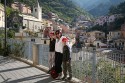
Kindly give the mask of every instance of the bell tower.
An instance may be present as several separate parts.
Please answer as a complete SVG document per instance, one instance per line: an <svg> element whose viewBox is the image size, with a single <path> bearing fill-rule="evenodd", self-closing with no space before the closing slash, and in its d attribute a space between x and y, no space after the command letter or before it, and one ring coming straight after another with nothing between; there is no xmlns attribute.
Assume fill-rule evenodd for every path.
<svg viewBox="0 0 125 83"><path fill-rule="evenodd" d="M33 16L34 16L40 20L42 20L42 9L39 4L38 0L37 1L37 5L33 7Z"/></svg>

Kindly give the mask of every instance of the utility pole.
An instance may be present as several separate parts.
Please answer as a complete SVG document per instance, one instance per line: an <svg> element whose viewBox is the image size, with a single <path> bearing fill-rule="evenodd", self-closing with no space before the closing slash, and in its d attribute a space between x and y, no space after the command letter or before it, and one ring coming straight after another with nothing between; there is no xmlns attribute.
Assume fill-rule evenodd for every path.
<svg viewBox="0 0 125 83"><path fill-rule="evenodd" d="M4 43L5 47L5 49L4 53L5 51L4 55L6 56L7 52L6 54L7 50L7 30L6 32L7 23L6 10L6 0L4 0L4 10L5 22L5 45Z"/></svg>

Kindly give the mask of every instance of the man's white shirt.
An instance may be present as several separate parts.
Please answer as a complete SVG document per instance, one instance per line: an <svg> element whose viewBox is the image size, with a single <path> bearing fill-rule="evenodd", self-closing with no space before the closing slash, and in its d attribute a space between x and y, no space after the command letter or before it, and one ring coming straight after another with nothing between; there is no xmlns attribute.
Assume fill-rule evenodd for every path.
<svg viewBox="0 0 125 83"><path fill-rule="evenodd" d="M55 51L58 52L63 53L63 45L64 47L62 40L62 39L67 37L63 36L59 39L56 39L55 47Z"/></svg>

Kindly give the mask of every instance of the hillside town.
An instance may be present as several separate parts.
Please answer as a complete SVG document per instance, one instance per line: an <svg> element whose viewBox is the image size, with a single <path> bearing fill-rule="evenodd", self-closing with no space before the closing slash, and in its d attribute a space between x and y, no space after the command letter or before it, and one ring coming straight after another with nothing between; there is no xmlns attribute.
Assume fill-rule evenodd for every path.
<svg viewBox="0 0 125 83"><path fill-rule="evenodd" d="M101 69L104 64L111 63L112 67L117 67L118 63L117 62L121 62L120 65L122 65L123 69L122 70L122 74L124 73L125 67L124 62L125 64L125 56L121 55L125 55L125 22L121 25L120 26L118 30L113 30L112 27L112 23L116 21L116 19L120 19L124 17L123 14L113 14L101 16L98 17L93 20L87 18L86 16L82 15L75 17L72 23L67 23L64 19L60 18L58 14L51 11L47 13L43 13L43 8L38 1L36 5L32 7L20 2L16 1L15 1L10 6L13 11L9 16L5 17L5 9L3 4L0 4L0 29L1 33L4 32L5 28L6 27L8 32L10 30L14 31L14 35L13 38L6 37L9 39L13 39L19 41L30 42L26 45L31 45L29 46L24 46L28 49L33 49L36 51L31 50L27 52L30 54L35 56L35 60L33 56L32 57L33 61L37 60L36 65L40 59L45 58L46 61L46 57L40 56L36 58L35 54L41 55L44 51L46 55L48 49L46 45L50 45L50 41L49 34L53 31L59 30L61 31L63 36L65 36L70 40L75 39L75 44L72 45L72 64L74 69L73 73L76 77L79 75L83 76L88 81L89 79L93 80L92 78L88 77L90 72L93 72L97 70L86 72L86 76L81 74L79 69L83 67L77 64L84 64L85 67L89 68L90 64L99 65L98 69L102 70ZM90 52L91 47L95 49L96 58L92 58L92 54L94 54L92 50ZM85 83L112 83L114 82L100 82L86 82ZM96 29L95 30L92 28L97 26L102 27L100 30ZM40 44L44 46L45 45L46 50L40 50L44 48L41 47L40 49ZM43 61L39 62L42 64L48 63ZM103 60L108 62L106 63L102 64ZM104 27L107 26L104 31L103 30L102 28ZM79 68L78 72L76 66L76 64ZM83 80L83 78L79 76L78 78ZM0 35L1 39L5 37ZM115 71L120 69L113 70L112 68L112 70L117 72L118 73L119 72ZM88 69L83 69L85 73L85 70L90 70ZM12 45L12 41L9 41ZM36 43L33 46L32 43ZM116 63L114 66L112 63ZM7 23L7 24L5 27L5 23ZM98 64L99 60L101 62ZM122 83L124 82L119 82L118 83ZM7 18L7 20L4 19ZM121 56L122 57L122 61L121 58ZM116 62L115 62L113 61L118 61ZM87 63L88 61L89 65ZM102 79L101 76L100 79ZM102 58L99 57L104 57ZM84 83L82 82L79 83Z"/></svg>
<svg viewBox="0 0 125 83"><path fill-rule="evenodd" d="M114 21L115 21L116 18L119 18L123 16L119 14L118 14L107 16L103 16L99 17L93 22L89 20L88 19L87 21L85 16L81 16L77 18L77 21L74 26L71 27L68 23L65 23L62 19L61 20L57 14L51 12L51 11L47 14L43 14L42 11L42 6L41 8L38 2L36 7L33 7L32 11L31 8L22 3L16 2L14 2L11 6L14 10L19 11L20 11L20 14L18 16L16 13L10 16L8 21L8 28L14 28L18 27L14 24L18 23L22 23L18 26L19 28L18 33L15 33L15 38L18 39L30 41L34 39L35 39L35 42L41 43L41 39L46 40L45 38L48 38L49 31L55 30L59 30L58 29L62 31L64 35L71 36L75 37L79 39L78 44L80 44L83 46L88 46L93 45L97 47L98 48L114 48L120 50L125 50L125 27L124 23L120 28L122 29L118 31L111 31L107 34L103 33L105 32L97 31L92 31L88 32L87 29L95 25L104 25L105 22L110 23ZM1 4L0 6L1 15L0 18L1 23L0 26L2 28L4 28L5 22L3 19L4 19L4 8Z"/></svg>

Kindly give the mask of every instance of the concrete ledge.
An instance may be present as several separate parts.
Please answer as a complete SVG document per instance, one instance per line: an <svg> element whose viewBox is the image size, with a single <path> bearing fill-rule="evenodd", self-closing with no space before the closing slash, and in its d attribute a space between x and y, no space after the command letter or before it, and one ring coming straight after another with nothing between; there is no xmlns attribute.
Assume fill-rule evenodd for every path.
<svg viewBox="0 0 125 83"><path fill-rule="evenodd" d="M34 65L32 61L30 60L25 59L18 57L16 57L12 55L9 56L12 57L12 58L20 61L32 66L41 70L42 71L46 72L46 74L49 68L42 65ZM71 81L68 82L72 83L84 83L82 81L78 79L73 77Z"/></svg>

